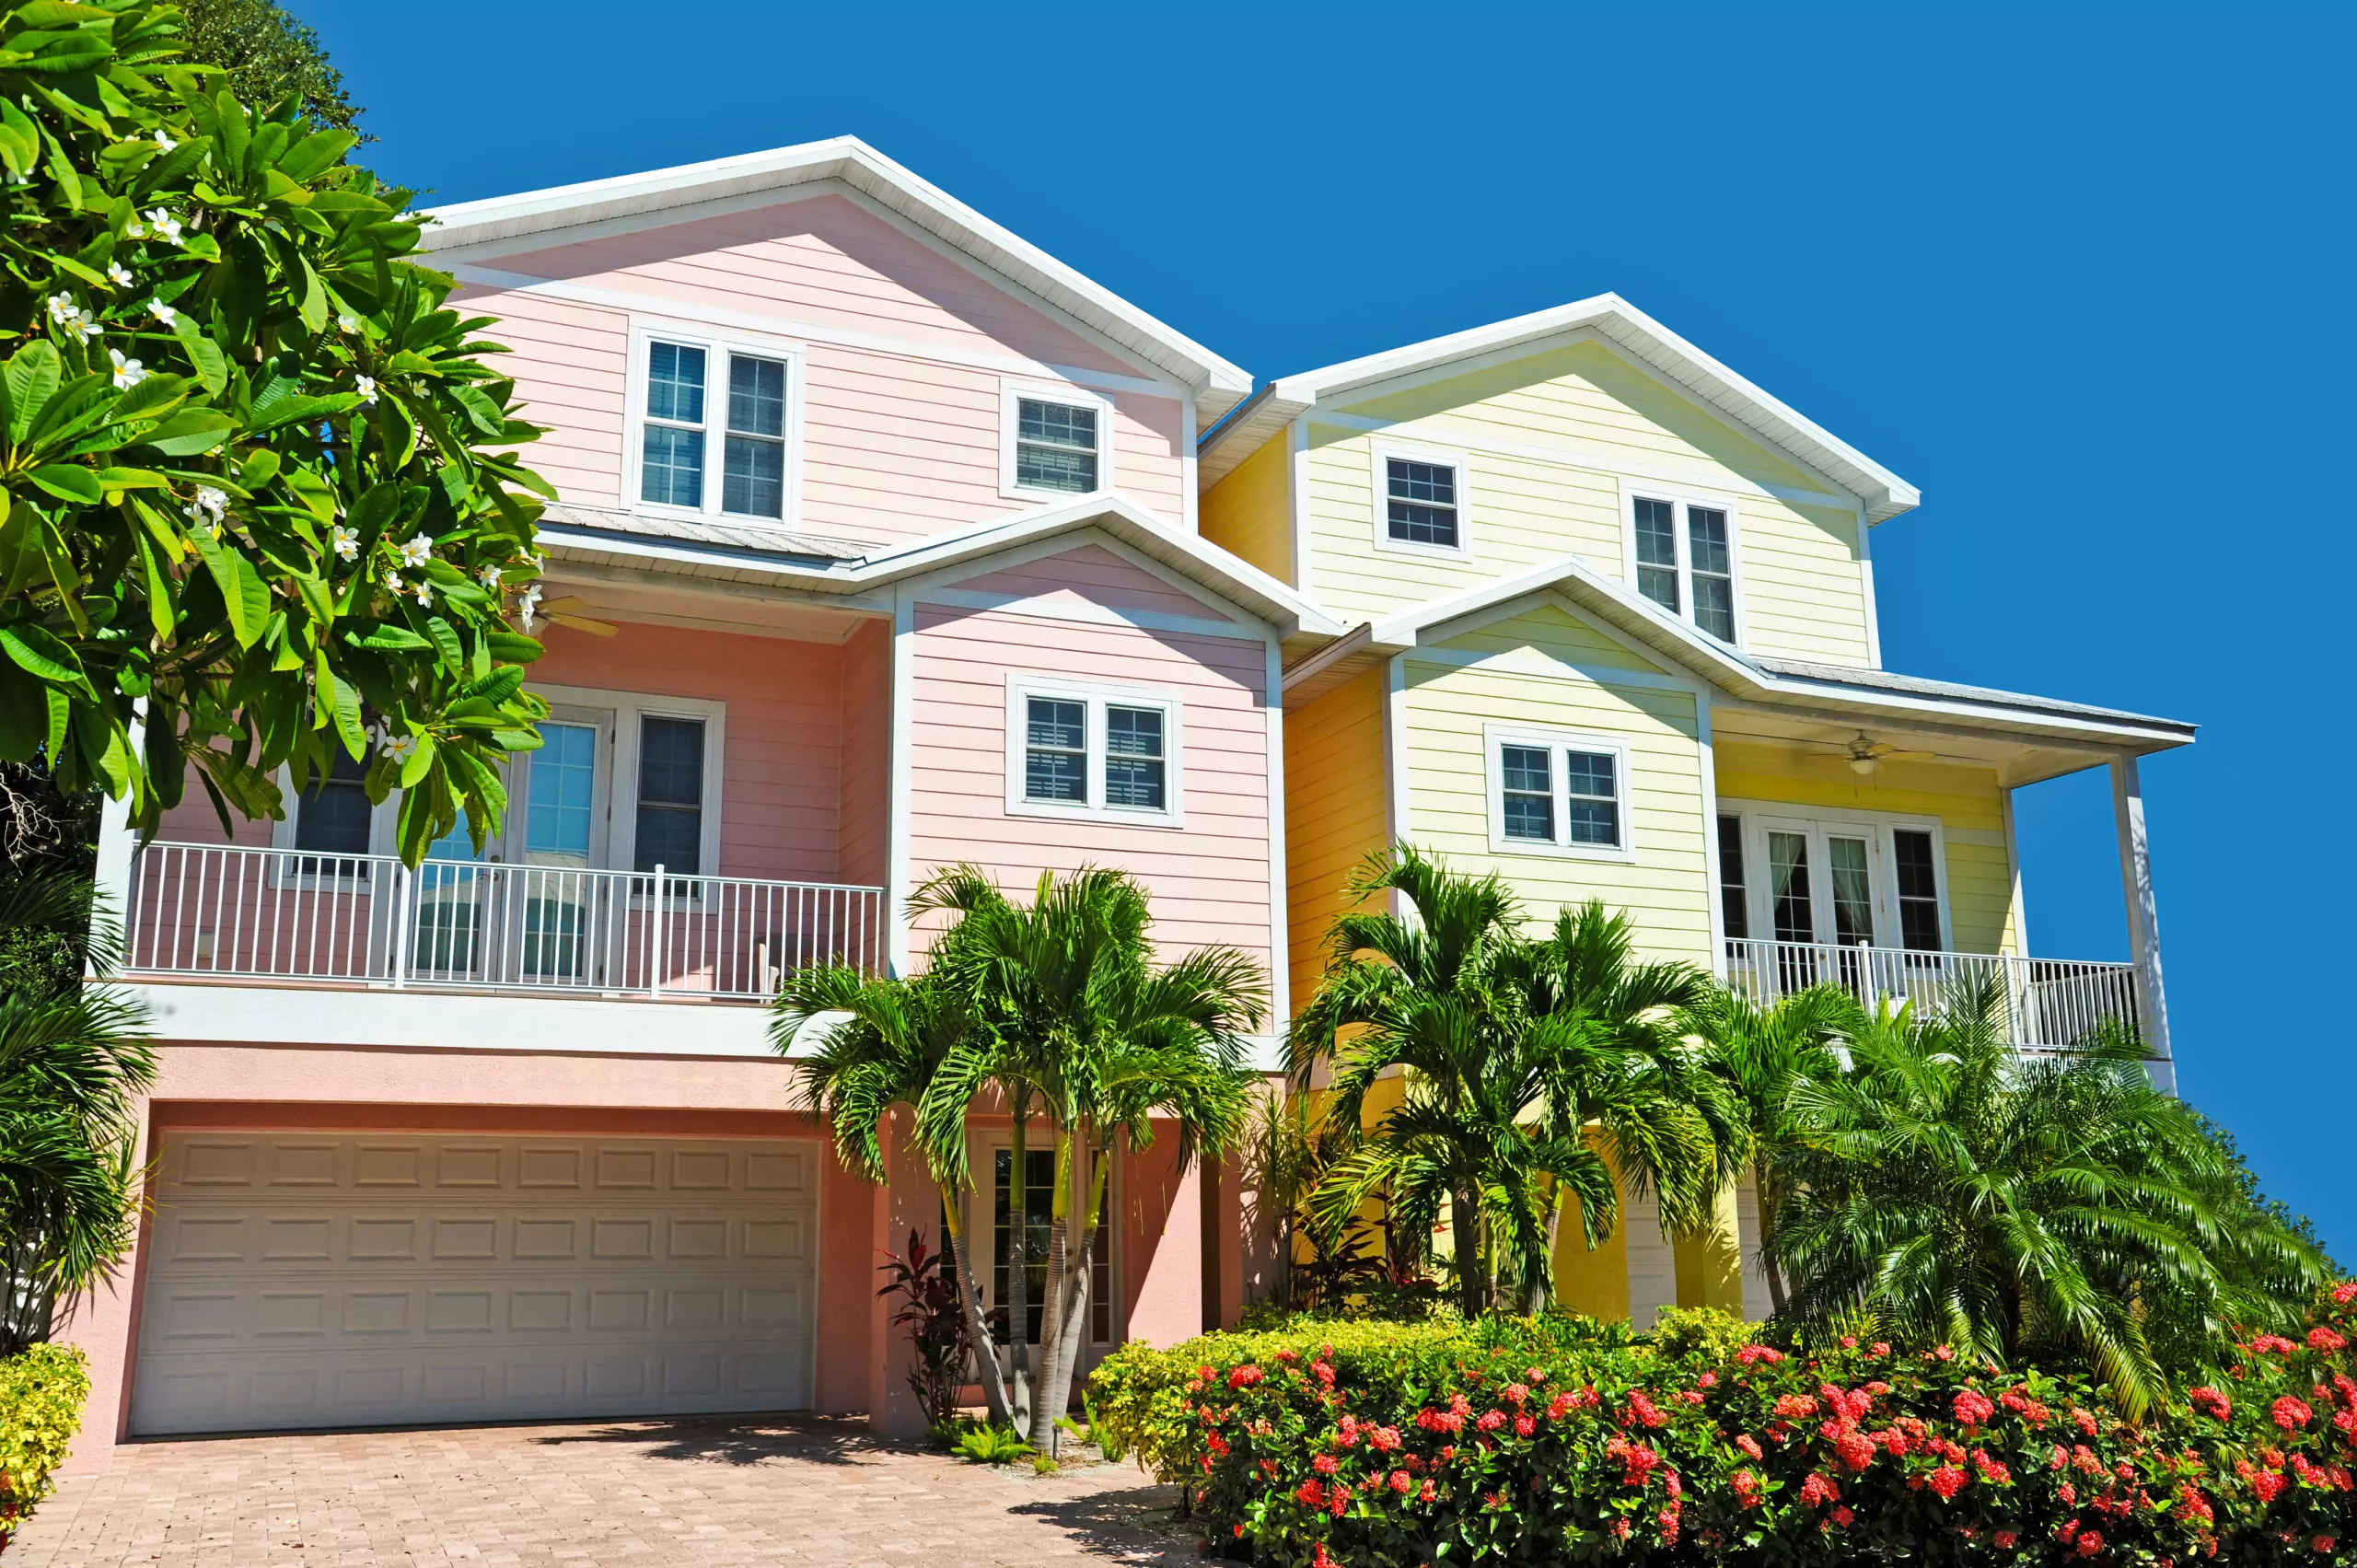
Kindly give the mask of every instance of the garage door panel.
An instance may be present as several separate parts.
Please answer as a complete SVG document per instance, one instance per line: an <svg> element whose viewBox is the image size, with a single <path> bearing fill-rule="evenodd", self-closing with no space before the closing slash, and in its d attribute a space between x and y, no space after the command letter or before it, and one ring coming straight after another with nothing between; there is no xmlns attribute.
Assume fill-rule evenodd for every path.
<svg viewBox="0 0 2357 1568"><path fill-rule="evenodd" d="M174 1137L168 1133L145 1288L132 1429L142 1434L429 1421L773 1409L807 1404L812 1354L814 1163L806 1145L549 1139Z"/></svg>

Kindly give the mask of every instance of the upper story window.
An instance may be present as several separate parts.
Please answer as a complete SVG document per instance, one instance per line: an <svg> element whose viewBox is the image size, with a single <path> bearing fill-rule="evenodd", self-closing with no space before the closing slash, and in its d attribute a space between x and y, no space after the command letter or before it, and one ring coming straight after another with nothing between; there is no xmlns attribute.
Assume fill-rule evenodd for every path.
<svg viewBox="0 0 2357 1568"><path fill-rule="evenodd" d="M294 848L327 855L355 856L371 853L374 809L365 789L366 761L354 760L339 745L331 747L332 761L325 774L314 772L312 785L299 796L295 810Z"/></svg>
<svg viewBox="0 0 2357 1568"><path fill-rule="evenodd" d="M1488 732L1492 849L1509 852L1557 853L1625 859L1630 855L1627 752L1621 741L1601 737L1492 728Z"/></svg>
<svg viewBox="0 0 2357 1568"><path fill-rule="evenodd" d="M1730 513L1726 507L1643 496L1632 498L1631 548L1639 592L1721 641L1732 644L1737 640L1736 578Z"/></svg>
<svg viewBox="0 0 2357 1568"><path fill-rule="evenodd" d="M642 504L731 517L783 522L789 513L792 356L786 350L767 350L658 335L641 338L636 494Z"/></svg>
<svg viewBox="0 0 2357 1568"><path fill-rule="evenodd" d="M1144 689L1069 682L1046 677L1013 676L1008 679L1008 809L1026 814L1117 818L1175 826L1178 818L1180 705L1174 695Z"/></svg>
<svg viewBox="0 0 2357 1568"><path fill-rule="evenodd" d="M668 875L701 875L704 781L705 724L702 719L647 714L641 718L633 870L645 872L661 865Z"/></svg>
<svg viewBox="0 0 2357 1568"><path fill-rule="evenodd" d="M1004 385L1001 492L1008 496L1039 500L1097 494L1110 487L1112 411L1110 404L1076 389Z"/></svg>
<svg viewBox="0 0 2357 1568"><path fill-rule="evenodd" d="M1374 541L1377 549L1404 553L1465 555L1469 552L1468 465L1462 453L1379 440L1373 446Z"/></svg>

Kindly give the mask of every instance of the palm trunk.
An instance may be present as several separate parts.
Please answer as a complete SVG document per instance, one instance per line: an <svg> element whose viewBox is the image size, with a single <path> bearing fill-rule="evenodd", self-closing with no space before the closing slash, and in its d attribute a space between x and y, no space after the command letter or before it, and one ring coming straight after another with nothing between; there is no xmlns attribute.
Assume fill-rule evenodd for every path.
<svg viewBox="0 0 2357 1568"><path fill-rule="evenodd" d="M1546 1254L1536 1274L1526 1309L1533 1317L1539 1316L1547 1310L1552 1297L1552 1272L1563 1204L1563 1195L1560 1185L1552 1176L1546 1178L1549 1207L1545 1231Z"/></svg>
<svg viewBox="0 0 2357 1568"><path fill-rule="evenodd" d="M1028 1329L1027 1136L1031 1090L1028 1085L1017 1085L1014 1098L1010 1149L1008 1237L1005 1241L1006 1298L1010 1348L1009 1368L1011 1420L1019 1426L1028 1421L1031 1403L1031 1366Z"/></svg>
<svg viewBox="0 0 2357 1568"><path fill-rule="evenodd" d="M1085 1339L1095 1249L1109 1162L1106 1151L1098 1150L1092 1163L1089 1197L1057 1232L1061 1240L1073 1232L1062 1254L1067 1266L1051 1295L1057 1349L1048 1361L1037 1398L1032 1424L1032 1444L1043 1452L1053 1452L1056 1421L1066 1412Z"/></svg>
<svg viewBox="0 0 2357 1568"><path fill-rule="evenodd" d="M958 1271L960 1299L973 1359L980 1375L988 1420L994 1424L1014 1424L1014 1412L1000 1369L995 1347L982 1308L981 1294L962 1220L961 1194L951 1184L942 1183L939 1191Z"/></svg>
<svg viewBox="0 0 2357 1568"><path fill-rule="evenodd" d="M1768 1248L1774 1232L1774 1215L1777 1195L1772 1186L1765 1160L1754 1159L1755 1191L1758 1198L1760 1221L1760 1261L1774 1317L1782 1317L1786 1307L1786 1293L1780 1271Z"/></svg>
<svg viewBox="0 0 2357 1568"><path fill-rule="evenodd" d="M1065 1231L1074 1215L1070 1199L1073 1140L1072 1129L1059 1126L1056 1134L1055 1186L1053 1190L1046 1292L1041 1326L1039 1375L1028 1420L1030 1443L1043 1454L1052 1450L1056 1419L1064 1413L1063 1405L1069 1390L1069 1363L1063 1310L1068 1289L1066 1263L1073 1250Z"/></svg>
<svg viewBox="0 0 2357 1568"><path fill-rule="evenodd" d="M1460 1311L1469 1323L1480 1316L1485 1307L1480 1250L1476 1231L1476 1209L1470 1194L1459 1189L1451 1192L1451 1220L1453 1246L1459 1281Z"/></svg>

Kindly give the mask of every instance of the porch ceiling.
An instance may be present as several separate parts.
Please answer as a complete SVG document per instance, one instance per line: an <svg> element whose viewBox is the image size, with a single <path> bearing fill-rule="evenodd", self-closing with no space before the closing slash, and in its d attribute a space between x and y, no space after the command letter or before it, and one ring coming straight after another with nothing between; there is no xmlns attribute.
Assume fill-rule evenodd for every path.
<svg viewBox="0 0 2357 1568"><path fill-rule="evenodd" d="M1991 770L2002 786L2014 788L2107 763L2121 749L2084 746L1948 724L1869 715L1835 715L1721 699L1714 699L1711 707L1713 739L1744 741L1789 748L1809 756L1831 761L1845 758L1852 739L1862 732L1873 742L1904 751L1931 753L1930 763Z"/></svg>

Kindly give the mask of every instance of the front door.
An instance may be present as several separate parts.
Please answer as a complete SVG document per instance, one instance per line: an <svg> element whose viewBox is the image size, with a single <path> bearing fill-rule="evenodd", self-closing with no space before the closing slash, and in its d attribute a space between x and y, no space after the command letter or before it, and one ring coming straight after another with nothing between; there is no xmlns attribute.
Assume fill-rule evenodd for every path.
<svg viewBox="0 0 2357 1568"><path fill-rule="evenodd" d="M520 866L506 875L516 886L512 921L517 978L530 984L601 987L610 984L618 934L612 877L605 872L614 715L603 711L557 706L539 727L543 745L526 756L528 774L523 798Z"/></svg>

